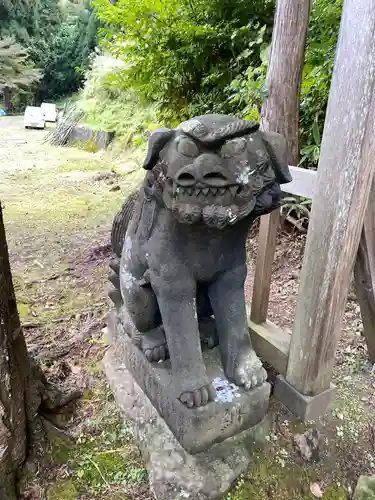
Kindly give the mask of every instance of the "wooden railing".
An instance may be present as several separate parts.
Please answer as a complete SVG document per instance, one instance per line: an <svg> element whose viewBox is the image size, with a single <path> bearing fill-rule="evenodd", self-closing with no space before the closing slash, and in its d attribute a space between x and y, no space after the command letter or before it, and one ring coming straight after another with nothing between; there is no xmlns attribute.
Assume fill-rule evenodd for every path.
<svg viewBox="0 0 375 500"><path fill-rule="evenodd" d="M291 338L291 330L283 329L274 324L267 319L271 278L271 270L275 251L277 226L271 222L273 217L277 223L280 215L275 213L262 217L259 237L258 252L256 263L251 312L249 323L254 347L258 354L281 374L286 375ZM363 333L367 342L370 359L375 362L375 241L375 184L370 197L370 201L365 220L365 224L355 266L355 279L358 299L360 304L364 330ZM293 181L282 186L283 192L295 196L300 196L313 199L317 184L317 171L290 166Z"/></svg>

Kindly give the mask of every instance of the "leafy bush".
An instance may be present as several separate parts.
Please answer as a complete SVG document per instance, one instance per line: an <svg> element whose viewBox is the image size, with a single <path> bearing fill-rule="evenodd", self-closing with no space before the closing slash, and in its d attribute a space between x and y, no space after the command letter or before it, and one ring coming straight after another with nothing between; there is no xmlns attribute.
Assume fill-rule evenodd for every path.
<svg viewBox="0 0 375 500"><path fill-rule="evenodd" d="M321 133L322 134L331 81L340 22L343 0L315 0L311 14L302 80L300 113L301 153L301 160L300 165L307 167L316 167L319 158ZM246 117L257 119L262 103L268 94L265 84L268 62L268 55L264 48L261 66L256 67L250 66L245 73L231 83L229 87L232 93L228 99L232 105L231 110Z"/></svg>
<svg viewBox="0 0 375 500"><path fill-rule="evenodd" d="M316 166L320 147L320 138L322 134L331 81L340 24L343 0L314 0L308 35L308 41L306 53L301 92L301 105L300 122L301 142L303 146L301 152L304 166Z"/></svg>
<svg viewBox="0 0 375 500"><path fill-rule="evenodd" d="M104 104L98 94L96 98L96 110L108 121L114 120L112 127L116 125L116 112L108 112L109 101L112 110L123 109L122 115L131 117L134 109L139 110L143 115L140 121L147 120L152 102L152 123L156 120L173 126L180 121L194 115L212 112L233 113L249 119L259 119L261 106L267 95L265 82L269 56L275 2L271 0L170 0L119 0L115 2L108 0L93 0L94 9L103 27L99 33L104 49L124 65L106 76ZM301 93L300 121L302 166L314 168L318 161L320 144L329 92L343 0L314 0L310 21ZM129 125L122 119L122 131ZM119 100L118 109L112 100Z"/></svg>
<svg viewBox="0 0 375 500"><path fill-rule="evenodd" d="M124 62L107 55L95 55L92 59L91 69L87 71L85 85L79 96L78 105L86 114L88 123L94 125L98 128L110 132L116 132L117 136L122 136L127 144L135 141L141 142L144 135L148 131L157 128L156 115L156 107L141 102L132 91L126 91L117 85L121 72L124 68Z"/></svg>
<svg viewBox="0 0 375 500"><path fill-rule="evenodd" d="M261 62L260 53L264 39L270 40L272 26L274 2L270 0L255 0L251 2L243 0L168 0L120 0L113 5L109 0L94 0L93 5L101 22L105 27L101 30L104 46L111 54L125 62L126 66L117 75L116 85L123 89L134 89L141 99L157 103L164 118L172 123L198 113L229 111L230 107L227 97L227 87L235 77L245 71L250 64L257 66Z"/></svg>

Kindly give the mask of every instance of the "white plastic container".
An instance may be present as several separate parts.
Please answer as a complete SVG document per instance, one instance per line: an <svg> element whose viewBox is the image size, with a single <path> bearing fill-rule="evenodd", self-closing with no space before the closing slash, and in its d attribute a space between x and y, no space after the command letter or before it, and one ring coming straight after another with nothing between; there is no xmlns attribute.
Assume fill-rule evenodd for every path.
<svg viewBox="0 0 375 500"><path fill-rule="evenodd" d="M41 108L44 114L45 121L47 122L51 122L55 123L57 120L57 114L56 105L51 103L44 103L44 101L41 105Z"/></svg>
<svg viewBox="0 0 375 500"><path fill-rule="evenodd" d="M31 128L44 129L45 127L45 123L44 114L41 108L41 107L28 106L25 111L24 118L24 124L25 128Z"/></svg>

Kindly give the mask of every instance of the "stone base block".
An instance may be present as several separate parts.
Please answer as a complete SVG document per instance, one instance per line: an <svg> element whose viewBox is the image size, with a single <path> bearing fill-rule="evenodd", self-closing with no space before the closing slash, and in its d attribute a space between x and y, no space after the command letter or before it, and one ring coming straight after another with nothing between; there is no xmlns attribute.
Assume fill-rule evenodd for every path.
<svg viewBox="0 0 375 500"><path fill-rule="evenodd" d="M104 362L107 378L115 394L116 400L126 419L126 423L131 429L148 469L151 490L157 500L176 500L180 499L203 500L219 500L226 494L240 474L245 472L249 464L256 445L263 444L272 426L272 421L269 416L251 429L212 447L207 451L192 455L183 448L131 374L119 360L112 347L105 355Z"/></svg>
<svg viewBox="0 0 375 500"><path fill-rule="evenodd" d="M69 142L84 142L93 141L97 145L98 149L106 149L114 137L113 133L102 131L94 131L90 126L81 124L75 126L72 130L69 136Z"/></svg>
<svg viewBox="0 0 375 500"><path fill-rule="evenodd" d="M211 379L217 391L217 397L215 401L197 409L189 409L179 401L174 391L173 376L169 361L153 364L149 363L143 353L130 339L138 333L130 331L132 327L122 313L121 322L118 315L113 311L109 315L108 328L111 343L114 349L114 354L121 366L129 371L159 414L163 418L175 437L185 450L191 454L198 453L208 449L212 446L256 425L263 420L268 409L270 390L270 385L266 383L249 391L244 390L228 382L222 368L218 348L210 349L203 352L208 375Z"/></svg>
<svg viewBox="0 0 375 500"><path fill-rule="evenodd" d="M297 391L294 387L290 385L282 375L277 375L273 396L285 406L295 415L299 418L304 421L314 420L322 416L324 416L331 407L335 399L336 393L336 388L332 383L329 389L315 396L306 396Z"/></svg>

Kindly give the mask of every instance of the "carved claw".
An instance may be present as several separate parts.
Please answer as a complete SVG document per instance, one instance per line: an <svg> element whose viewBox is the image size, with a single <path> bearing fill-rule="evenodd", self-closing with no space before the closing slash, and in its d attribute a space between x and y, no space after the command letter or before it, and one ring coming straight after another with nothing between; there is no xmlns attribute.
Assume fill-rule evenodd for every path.
<svg viewBox="0 0 375 500"><path fill-rule="evenodd" d="M169 353L165 335L163 328L160 327L142 334L138 340L140 341L140 347L149 362L154 363L161 361L165 361L169 357Z"/></svg>
<svg viewBox="0 0 375 500"><path fill-rule="evenodd" d="M189 408L195 408L207 405L209 402L214 400L216 396L216 392L212 384L208 384L193 392L183 392L179 398L182 403Z"/></svg>
<svg viewBox="0 0 375 500"><path fill-rule="evenodd" d="M263 384L267 379L267 371L264 369L260 360L257 356L253 349L249 349L247 352L240 355L238 360L234 365L233 373L227 373L228 378L232 379L237 386L243 386L247 391Z"/></svg>
<svg viewBox="0 0 375 500"><path fill-rule="evenodd" d="M166 342L164 345L158 346L151 348L145 350L144 353L146 357L149 362L154 362L165 361L169 356L168 348Z"/></svg>

